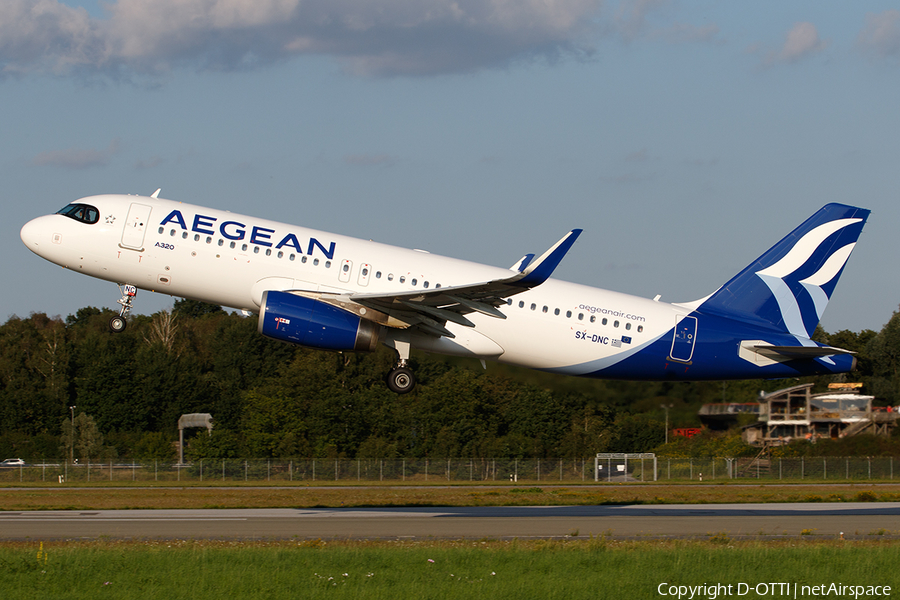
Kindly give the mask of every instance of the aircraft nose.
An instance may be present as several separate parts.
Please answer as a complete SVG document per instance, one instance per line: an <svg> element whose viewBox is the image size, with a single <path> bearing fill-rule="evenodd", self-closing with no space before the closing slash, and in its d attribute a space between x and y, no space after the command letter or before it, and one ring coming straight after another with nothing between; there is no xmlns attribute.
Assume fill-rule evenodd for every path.
<svg viewBox="0 0 900 600"><path fill-rule="evenodd" d="M30 221L23 226L20 232L21 239L28 249L35 253L40 255L41 246L50 244L51 240L51 236L44 222L44 216Z"/></svg>

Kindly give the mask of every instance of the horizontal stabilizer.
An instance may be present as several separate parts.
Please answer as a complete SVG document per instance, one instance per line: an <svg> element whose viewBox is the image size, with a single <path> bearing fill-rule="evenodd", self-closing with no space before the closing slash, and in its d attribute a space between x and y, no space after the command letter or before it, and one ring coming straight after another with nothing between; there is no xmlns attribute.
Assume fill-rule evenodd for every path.
<svg viewBox="0 0 900 600"><path fill-rule="evenodd" d="M855 354L855 352L834 347L824 346L781 346L757 345L753 347L758 353L776 355L796 359L810 359L828 356L847 354Z"/></svg>

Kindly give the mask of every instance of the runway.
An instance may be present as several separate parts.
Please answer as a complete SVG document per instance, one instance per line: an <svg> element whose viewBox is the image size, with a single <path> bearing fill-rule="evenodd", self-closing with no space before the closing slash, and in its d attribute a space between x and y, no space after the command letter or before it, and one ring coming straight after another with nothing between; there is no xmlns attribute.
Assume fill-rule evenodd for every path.
<svg viewBox="0 0 900 600"><path fill-rule="evenodd" d="M840 503L663 505L597 506L396 508L132 510L0 512L0 541L34 540L167 539L280 540L289 539L435 539L585 538L589 535L628 539L679 538L701 538L718 534L739 537L811 536L815 538L836 538L843 534L846 539L900 538L900 502L850 502Z"/></svg>

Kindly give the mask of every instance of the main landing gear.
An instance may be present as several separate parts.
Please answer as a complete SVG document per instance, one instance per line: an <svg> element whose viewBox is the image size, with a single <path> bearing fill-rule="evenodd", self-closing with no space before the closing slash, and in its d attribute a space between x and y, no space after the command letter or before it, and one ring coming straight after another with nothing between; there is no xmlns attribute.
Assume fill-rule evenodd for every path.
<svg viewBox="0 0 900 600"><path fill-rule="evenodd" d="M111 332L116 333L120 333L126 329L127 323L127 316L132 308L134 299L137 293L137 288L132 285L127 285L120 287L120 291L123 297L116 302L122 306L119 315L111 318L108 325Z"/></svg>
<svg viewBox="0 0 900 600"><path fill-rule="evenodd" d="M390 390L398 394L404 394L410 392L415 386L416 382L415 377L411 369L406 366L407 361L401 359L398 363L389 373L387 377L387 384Z"/></svg>
<svg viewBox="0 0 900 600"><path fill-rule="evenodd" d="M400 394L404 394L413 390L416 384L416 380L412 370L407 366L411 347L410 342L396 339L391 344L396 350L398 355L398 359L393 369L389 372L386 382L389 389L395 393Z"/></svg>

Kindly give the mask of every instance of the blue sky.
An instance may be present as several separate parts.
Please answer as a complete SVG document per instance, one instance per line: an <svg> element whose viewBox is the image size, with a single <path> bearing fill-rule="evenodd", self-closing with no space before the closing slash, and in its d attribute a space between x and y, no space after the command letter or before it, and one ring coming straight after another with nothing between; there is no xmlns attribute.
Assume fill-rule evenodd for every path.
<svg viewBox="0 0 900 600"><path fill-rule="evenodd" d="M4 0L0 5L0 193L3 208L0 318L37 312L66 316L84 306L115 307L116 286L62 270L29 253L17 236L22 223L85 195L162 191L162 196L506 267L527 252L541 252L574 226L586 230L556 273L562 279L670 301L689 301L707 295L825 203L838 202L871 208L872 215L822 322L827 331L880 329L900 303L900 280L897 276L900 172L900 13L891 2L684 2L672 0L457 0L120 0L107 3L46 0ZM147 314L171 306L171 298L144 292L135 310Z"/></svg>

